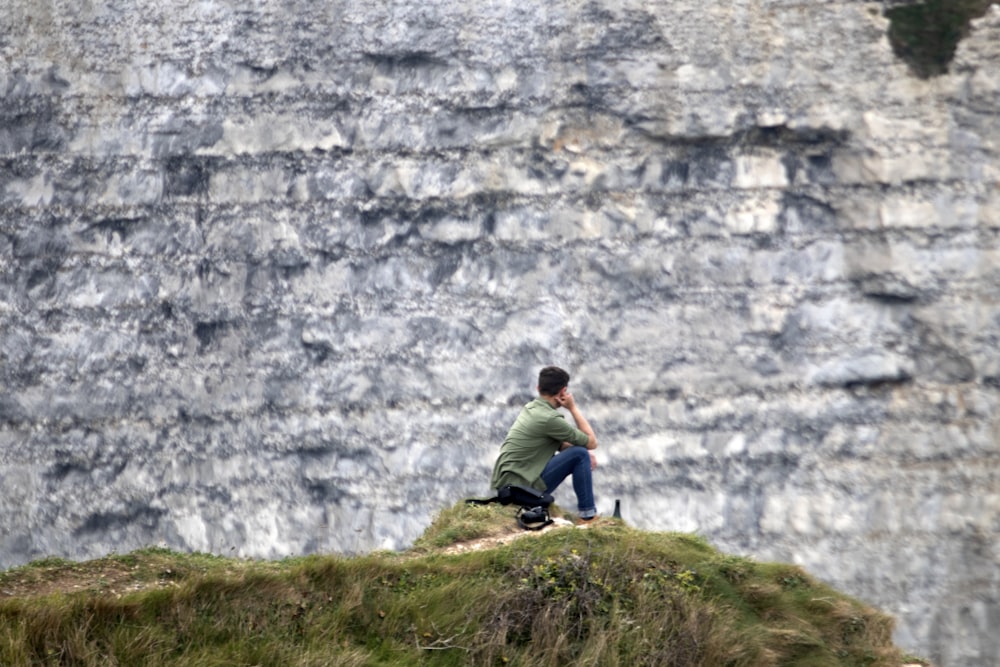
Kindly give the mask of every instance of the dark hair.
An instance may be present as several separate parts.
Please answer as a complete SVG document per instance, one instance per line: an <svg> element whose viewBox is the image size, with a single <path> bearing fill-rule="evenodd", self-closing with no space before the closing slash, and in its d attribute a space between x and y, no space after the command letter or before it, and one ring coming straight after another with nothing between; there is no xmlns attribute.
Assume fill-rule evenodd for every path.
<svg viewBox="0 0 1000 667"><path fill-rule="evenodd" d="M555 366L549 366L542 369L539 374L538 381L538 387L539 393L548 396L554 396L559 393L562 389L568 385L571 376L564 370Z"/></svg>

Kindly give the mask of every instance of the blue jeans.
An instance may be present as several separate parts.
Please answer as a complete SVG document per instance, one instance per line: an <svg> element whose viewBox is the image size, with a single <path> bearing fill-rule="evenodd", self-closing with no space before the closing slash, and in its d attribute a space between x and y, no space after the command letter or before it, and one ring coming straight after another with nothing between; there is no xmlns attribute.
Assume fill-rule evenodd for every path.
<svg viewBox="0 0 1000 667"><path fill-rule="evenodd" d="M545 483L547 492L552 493L562 482L567 476L572 475L574 488L581 517L588 518L596 515L596 508L593 495L591 463L589 450L580 446L573 446L562 451L553 456L542 471L541 478Z"/></svg>

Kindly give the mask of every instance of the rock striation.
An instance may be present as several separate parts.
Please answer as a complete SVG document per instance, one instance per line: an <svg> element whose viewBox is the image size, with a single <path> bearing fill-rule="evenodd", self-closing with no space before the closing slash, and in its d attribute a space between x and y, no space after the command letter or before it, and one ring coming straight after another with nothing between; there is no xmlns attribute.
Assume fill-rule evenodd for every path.
<svg viewBox="0 0 1000 667"><path fill-rule="evenodd" d="M621 497L626 520L648 529L698 531L725 550L794 563L898 617L897 643L946 666L989 666L1000 651L1000 539L1000 6L973 23L946 75L920 80L891 52L883 4L850 0L745 2L565 1L511 3L179 0L82 3L6 0L0 20L0 568L51 554L80 559L152 544L251 557L405 547L440 507L483 492L497 445L543 364L558 363L572 372L576 396L602 439L599 509Z"/></svg>

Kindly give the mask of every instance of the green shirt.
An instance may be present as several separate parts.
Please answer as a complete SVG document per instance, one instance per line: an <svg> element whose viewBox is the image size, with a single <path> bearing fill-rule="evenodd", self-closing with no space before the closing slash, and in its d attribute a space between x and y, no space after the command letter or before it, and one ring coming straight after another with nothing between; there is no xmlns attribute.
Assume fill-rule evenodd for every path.
<svg viewBox="0 0 1000 667"><path fill-rule="evenodd" d="M500 453L494 467L491 480L491 487L497 489L507 485L530 486L544 491L546 487L540 476L549 460L558 452L564 441L583 447L590 441L587 434L571 426L564 417L543 398L537 398L524 406L502 444Z"/></svg>

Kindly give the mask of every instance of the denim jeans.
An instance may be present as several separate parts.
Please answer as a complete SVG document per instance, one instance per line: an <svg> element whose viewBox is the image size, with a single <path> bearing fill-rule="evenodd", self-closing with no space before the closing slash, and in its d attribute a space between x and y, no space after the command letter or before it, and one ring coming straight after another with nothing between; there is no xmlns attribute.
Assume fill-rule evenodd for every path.
<svg viewBox="0 0 1000 667"><path fill-rule="evenodd" d="M547 492L552 493L562 482L567 476L572 475L574 488L581 517L588 518L596 514L596 508L593 495L590 451L580 446L574 446L557 453L549 460L540 477L545 483Z"/></svg>

